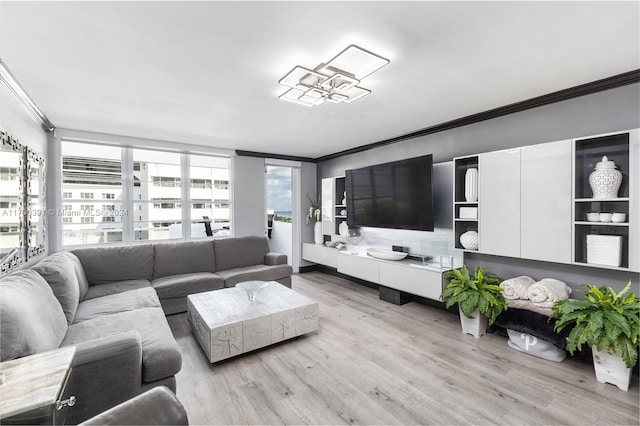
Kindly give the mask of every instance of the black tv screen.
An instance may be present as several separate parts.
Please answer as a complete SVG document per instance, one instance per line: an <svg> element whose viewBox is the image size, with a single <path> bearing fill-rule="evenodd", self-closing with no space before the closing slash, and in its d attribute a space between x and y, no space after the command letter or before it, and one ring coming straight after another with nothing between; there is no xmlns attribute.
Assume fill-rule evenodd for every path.
<svg viewBox="0 0 640 426"><path fill-rule="evenodd" d="M350 227L357 226L433 231L434 227L432 179L432 154L428 155L346 171L347 213L347 223Z"/></svg>

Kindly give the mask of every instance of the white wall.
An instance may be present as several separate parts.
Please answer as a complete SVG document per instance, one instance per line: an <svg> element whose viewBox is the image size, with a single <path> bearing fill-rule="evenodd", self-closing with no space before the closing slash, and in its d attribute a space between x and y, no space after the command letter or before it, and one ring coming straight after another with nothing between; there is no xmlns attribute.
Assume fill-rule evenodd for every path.
<svg viewBox="0 0 640 426"><path fill-rule="evenodd" d="M271 237L269 243L271 251L287 255L287 263L292 266L292 237L292 223L288 222L283 222L274 220Z"/></svg>
<svg viewBox="0 0 640 426"><path fill-rule="evenodd" d="M13 136L18 139L21 144L28 146L36 151L46 157L47 151L47 142L48 134L43 128L40 122L35 119L32 114L28 112L9 90L2 84L0 84L0 127Z"/></svg>

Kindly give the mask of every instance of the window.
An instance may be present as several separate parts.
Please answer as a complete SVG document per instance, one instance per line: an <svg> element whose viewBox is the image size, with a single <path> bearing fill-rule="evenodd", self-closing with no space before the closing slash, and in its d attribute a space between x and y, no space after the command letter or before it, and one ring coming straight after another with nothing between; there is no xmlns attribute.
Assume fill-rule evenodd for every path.
<svg viewBox="0 0 640 426"><path fill-rule="evenodd" d="M62 246L135 240L144 241L184 238L182 224L186 221L196 225L190 229L188 235L192 237L204 236L201 231L203 216L209 217L216 230L228 231L230 226L229 175L230 160L226 158L127 148L62 141L62 160L63 166L62 199L66 199L62 220ZM132 182L132 187L123 193L123 184L126 180ZM123 168L123 158L131 158L128 168ZM188 194L182 187L182 182L189 182ZM191 167L187 168L182 161L188 161ZM86 200L94 200L98 203L88 204Z"/></svg>
<svg viewBox="0 0 640 426"><path fill-rule="evenodd" d="M190 159L190 190L192 230L202 228L202 219L207 218L211 221L211 225L214 235L223 235L229 230L231 213L229 199L229 160L225 158L220 158L192 155Z"/></svg>
<svg viewBox="0 0 640 426"><path fill-rule="evenodd" d="M224 190L228 190L228 184L229 184L228 180L216 180L214 184L215 185L215 189Z"/></svg>
<svg viewBox="0 0 640 426"><path fill-rule="evenodd" d="M140 184L133 187L134 201L134 209L139 212L138 219L134 224L135 240L158 240L182 237L182 214L181 201L182 197L181 180L181 154L173 153L133 149L133 162L139 166L133 169L134 181Z"/></svg>
<svg viewBox="0 0 640 426"><path fill-rule="evenodd" d="M122 195L122 169L121 165L122 149L118 147L112 147L63 141L61 146L62 150L62 193L64 199L72 199L72 193L79 194L81 200L94 200L96 193L103 199L102 194L113 194L114 199ZM70 201L63 206L62 231L62 245L93 244L122 241L122 216L115 218L114 223L109 222L105 226L96 209L96 205Z"/></svg>

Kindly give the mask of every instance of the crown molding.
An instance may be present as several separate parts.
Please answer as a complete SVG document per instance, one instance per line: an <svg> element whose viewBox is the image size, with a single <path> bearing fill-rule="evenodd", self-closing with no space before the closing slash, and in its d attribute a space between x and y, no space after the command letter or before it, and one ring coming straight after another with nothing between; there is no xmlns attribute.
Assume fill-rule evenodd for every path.
<svg viewBox="0 0 640 426"><path fill-rule="evenodd" d="M640 82L640 69L631 71L547 94L482 112L456 119L392 138L349 149L335 153L315 158L315 162L322 162L348 155L362 152L394 143L424 136L492 119L538 107L587 95Z"/></svg>

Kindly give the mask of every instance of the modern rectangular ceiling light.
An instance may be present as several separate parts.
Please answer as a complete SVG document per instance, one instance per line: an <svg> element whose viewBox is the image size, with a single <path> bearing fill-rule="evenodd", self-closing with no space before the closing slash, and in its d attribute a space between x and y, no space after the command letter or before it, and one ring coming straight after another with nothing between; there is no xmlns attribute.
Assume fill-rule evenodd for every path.
<svg viewBox="0 0 640 426"><path fill-rule="evenodd" d="M303 94L304 96L304 91L295 88L291 88L281 95L279 97L280 99L295 103L306 106L311 106L315 105L314 103L304 102L299 99Z"/></svg>
<svg viewBox="0 0 640 426"><path fill-rule="evenodd" d="M299 98L300 101L309 103L314 105L318 105L324 103L325 99L330 93L326 91L318 88L312 88L307 91L301 96Z"/></svg>
<svg viewBox="0 0 640 426"><path fill-rule="evenodd" d="M322 81L326 80L327 76L321 74L301 66L296 66L279 81L279 84L302 90L306 90L317 85Z"/></svg>
<svg viewBox="0 0 640 426"><path fill-rule="evenodd" d="M343 101L349 104L371 93L371 91L367 89L358 86L354 86L348 90L343 93L344 95L348 96L348 100Z"/></svg>
<svg viewBox="0 0 640 426"><path fill-rule="evenodd" d="M355 45L350 45L342 51L327 63L321 63L313 69L297 65L283 77L279 80L279 84L292 88L279 96L281 99L307 106L319 105L326 102L335 103L351 103L372 92L368 89L358 86L364 78L388 64L389 60L360 47Z"/></svg>
<svg viewBox="0 0 640 426"><path fill-rule="evenodd" d="M346 71L353 75L357 79L361 80L376 71L388 64L389 60L360 47L355 45L350 45L328 62L318 71L322 71L326 69L336 69Z"/></svg>
<svg viewBox="0 0 640 426"><path fill-rule="evenodd" d="M341 73L336 73L321 83L321 86L327 89L333 89L339 91L343 91L348 89L354 86L359 83L359 80L350 77Z"/></svg>
<svg viewBox="0 0 640 426"><path fill-rule="evenodd" d="M345 101L349 99L349 97L345 95L342 95L337 93L333 93L324 100L327 102L336 103L340 103Z"/></svg>

